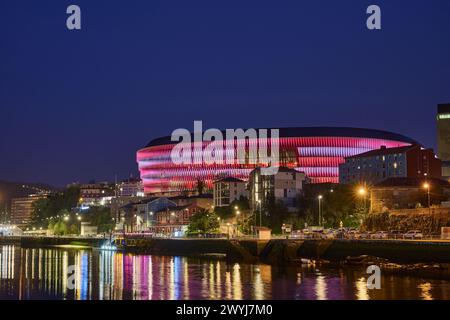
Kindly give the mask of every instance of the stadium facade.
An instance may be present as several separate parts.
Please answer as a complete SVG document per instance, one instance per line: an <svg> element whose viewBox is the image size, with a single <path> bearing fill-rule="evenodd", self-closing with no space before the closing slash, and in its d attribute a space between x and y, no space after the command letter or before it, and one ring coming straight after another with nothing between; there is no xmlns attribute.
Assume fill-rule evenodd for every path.
<svg viewBox="0 0 450 320"><path fill-rule="evenodd" d="M279 128L279 165L295 169L305 173L312 183L338 183L339 175L338 169L340 164L344 162L344 158L386 146L388 148L405 146L418 143L412 139L392 132L368 129L339 127L296 127L296 128ZM137 161L145 193L172 193L191 190L195 190L199 180L203 182L206 188L212 188L214 180L230 176L248 181L250 173L258 164L250 163L236 164L208 164L200 161L200 163L176 164L171 157L172 149L180 143L171 141L171 136L153 140L142 149L137 152ZM246 140L246 145L253 143Z"/></svg>

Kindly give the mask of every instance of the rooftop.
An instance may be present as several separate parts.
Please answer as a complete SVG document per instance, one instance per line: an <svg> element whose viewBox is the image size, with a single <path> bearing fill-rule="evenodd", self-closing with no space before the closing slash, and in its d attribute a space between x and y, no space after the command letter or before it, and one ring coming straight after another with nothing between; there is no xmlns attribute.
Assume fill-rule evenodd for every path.
<svg viewBox="0 0 450 320"><path fill-rule="evenodd" d="M418 145L409 145L411 146L407 146L391 148L382 147L379 149L377 149L366 152L352 156L346 158L346 159L359 158L365 158L384 155L393 154L403 153L408 151L414 148L421 147Z"/></svg>
<svg viewBox="0 0 450 320"><path fill-rule="evenodd" d="M439 179L435 178L419 178L397 177L393 177L385 180L375 185L375 187L417 187L421 188L424 183L429 183L431 187L436 186L446 187L450 187L450 183L446 180Z"/></svg>
<svg viewBox="0 0 450 320"><path fill-rule="evenodd" d="M212 199L213 197L213 195L211 194L203 194L199 195L183 196L168 196L167 198L171 200L188 199Z"/></svg>
<svg viewBox="0 0 450 320"><path fill-rule="evenodd" d="M180 211L188 208L192 206L193 205L186 205L182 206L171 206L166 208L162 208L162 209L156 211L155 213L170 211Z"/></svg>
<svg viewBox="0 0 450 320"><path fill-rule="evenodd" d="M279 129L279 138L298 137L344 137L367 138L383 139L409 143L413 144L417 144L417 141L405 136L395 133L387 131L371 129L346 127L287 127L283 128L260 128L263 129ZM149 142L146 146L147 147L176 144L178 142L171 141L171 136L164 136L166 137L157 138ZM225 130L221 132L225 137ZM193 132L192 135L192 142L193 140Z"/></svg>
<svg viewBox="0 0 450 320"><path fill-rule="evenodd" d="M450 103L445 103L447 104L438 104L438 108L437 109L439 110L437 110L439 114L442 113L450 113Z"/></svg>
<svg viewBox="0 0 450 320"><path fill-rule="evenodd" d="M233 177L228 177L214 181L217 182L238 182L243 183L244 181L240 179Z"/></svg>

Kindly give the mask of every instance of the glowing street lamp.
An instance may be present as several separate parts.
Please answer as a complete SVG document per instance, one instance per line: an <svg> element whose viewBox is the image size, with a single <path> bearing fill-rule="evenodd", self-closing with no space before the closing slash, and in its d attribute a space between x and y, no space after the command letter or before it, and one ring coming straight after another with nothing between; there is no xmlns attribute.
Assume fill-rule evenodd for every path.
<svg viewBox="0 0 450 320"><path fill-rule="evenodd" d="M358 195L362 197L364 208L364 212L366 209L366 199L367 189L364 187L360 187L357 192L358 192Z"/></svg>
<svg viewBox="0 0 450 320"><path fill-rule="evenodd" d="M322 213L321 202L323 198L322 194L321 196L320 194L318 197L318 201L319 217L319 226L322 226Z"/></svg>
<svg viewBox="0 0 450 320"><path fill-rule="evenodd" d="M366 190L364 187L360 187L358 191L359 195L364 196L365 196L367 191Z"/></svg>
<svg viewBox="0 0 450 320"><path fill-rule="evenodd" d="M431 208L430 193L430 189L431 187L429 183L427 182L425 182L423 186L423 188L427 190L428 206L430 214L431 212Z"/></svg>

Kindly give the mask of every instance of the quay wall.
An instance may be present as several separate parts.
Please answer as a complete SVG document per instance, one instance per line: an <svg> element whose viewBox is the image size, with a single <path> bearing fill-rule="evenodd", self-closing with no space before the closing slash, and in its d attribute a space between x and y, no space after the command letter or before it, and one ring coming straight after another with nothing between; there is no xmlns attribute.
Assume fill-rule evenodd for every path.
<svg viewBox="0 0 450 320"><path fill-rule="evenodd" d="M379 240L317 240L277 239L269 240L239 239L172 239L150 238L118 238L113 241L118 249L127 252L163 255L197 256L208 255L222 255L231 260L237 260L249 262L255 262L260 261L272 264L289 263L298 262L302 259L326 260L331 261L343 261L350 257L358 257L364 255L385 259L397 263L450 263L450 241ZM69 246L92 248L98 248L105 244L109 243L109 239L100 238L40 237L0 237L0 245L14 244L25 248Z"/></svg>

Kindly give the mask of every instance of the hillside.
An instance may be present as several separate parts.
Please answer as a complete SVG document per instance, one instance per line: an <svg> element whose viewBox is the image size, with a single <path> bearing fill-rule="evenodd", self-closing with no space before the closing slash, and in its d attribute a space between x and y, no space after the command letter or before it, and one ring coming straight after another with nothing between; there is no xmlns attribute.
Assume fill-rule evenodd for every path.
<svg viewBox="0 0 450 320"><path fill-rule="evenodd" d="M5 202L10 208L11 204L11 199L17 197L23 197L28 195L37 193L41 191L53 191L57 189L45 184L39 183L28 183L12 182L4 181L0 180L0 211L5 207Z"/></svg>

